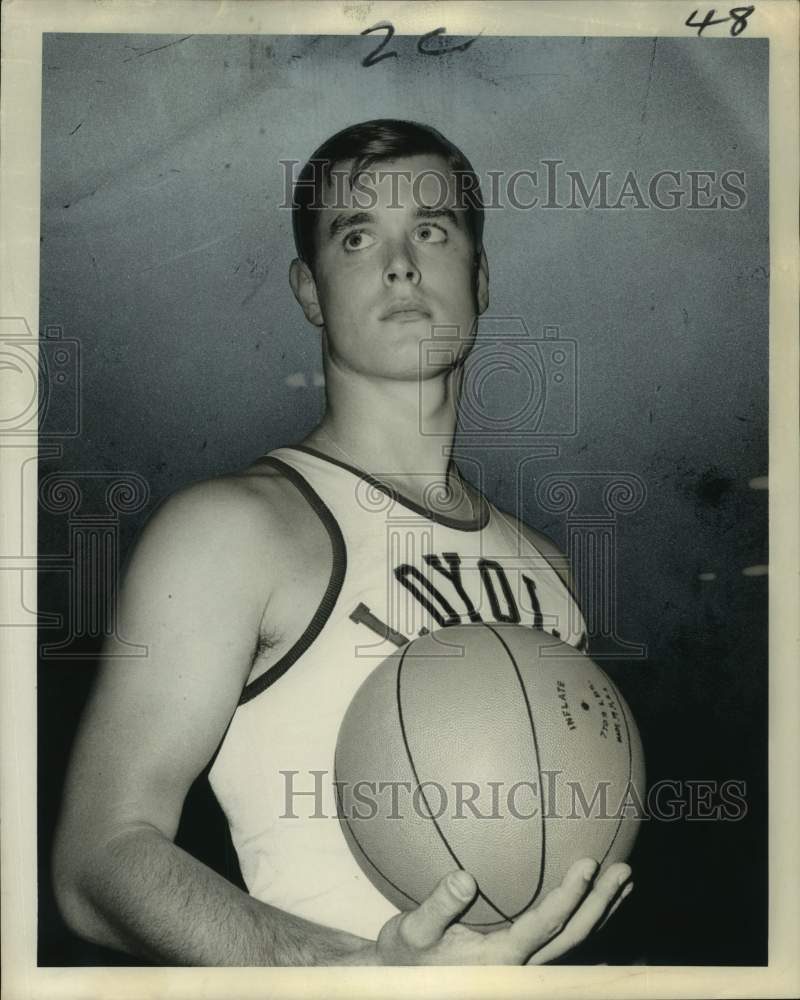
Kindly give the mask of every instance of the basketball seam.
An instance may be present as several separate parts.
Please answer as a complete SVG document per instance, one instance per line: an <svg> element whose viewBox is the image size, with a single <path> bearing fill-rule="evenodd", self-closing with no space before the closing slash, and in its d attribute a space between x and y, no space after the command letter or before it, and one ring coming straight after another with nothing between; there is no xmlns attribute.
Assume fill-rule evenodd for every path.
<svg viewBox="0 0 800 1000"><path fill-rule="evenodd" d="M522 692L531 728L531 733L533 741L540 786L541 789L541 761L536 729L530 704L521 674L511 650L499 634L491 625L487 624L487 628L492 632L504 648L510 659ZM541 890L544 877L544 870L546 842L546 829L543 815L541 815L541 861L538 884L533 894L525 905L508 919L512 920L524 913L532 904Z"/></svg>
<svg viewBox="0 0 800 1000"><path fill-rule="evenodd" d="M421 795L430 813L429 817L446 849L461 870L465 870L463 865L444 835L421 788L421 784L408 741L404 721L400 691L400 680L403 663L408 651L408 646L398 659L396 675L396 693L397 707L401 733L408 760ZM505 921L510 922L512 919L478 888L477 897L481 898L499 914ZM494 922L481 922L481 926L493 926Z"/></svg>
<svg viewBox="0 0 800 1000"><path fill-rule="evenodd" d="M377 865L373 861L356 835L350 822L348 817L344 815L344 807L341 799L337 781L337 774L335 762L334 763L334 790L337 803L339 807L339 814L340 822L345 823L354 841L363 855L375 871L379 873L384 880L401 894L417 906L421 903L390 880Z"/></svg>

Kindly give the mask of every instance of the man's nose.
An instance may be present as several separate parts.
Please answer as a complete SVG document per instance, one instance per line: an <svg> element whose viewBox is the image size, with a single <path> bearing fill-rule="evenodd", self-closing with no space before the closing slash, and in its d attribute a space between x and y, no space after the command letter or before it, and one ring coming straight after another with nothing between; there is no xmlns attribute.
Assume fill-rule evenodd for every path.
<svg viewBox="0 0 800 1000"><path fill-rule="evenodd" d="M393 246L385 266L383 275L384 283L389 286L406 282L416 286L420 280L420 274L411 247L404 241Z"/></svg>

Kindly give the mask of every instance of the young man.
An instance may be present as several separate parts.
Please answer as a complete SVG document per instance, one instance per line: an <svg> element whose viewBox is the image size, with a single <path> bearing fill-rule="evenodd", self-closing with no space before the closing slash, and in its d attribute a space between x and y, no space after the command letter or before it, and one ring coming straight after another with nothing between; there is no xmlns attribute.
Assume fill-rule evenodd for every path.
<svg viewBox="0 0 800 1000"><path fill-rule="evenodd" d="M621 901L631 870L618 863L596 878L594 859L576 862L560 887L509 927L484 935L456 922L478 892L471 874L455 870L410 912L400 913L365 879L340 831L332 795L333 753L340 720L359 684L396 645L421 633L460 622L509 621L546 628L577 647L584 642L583 624L565 581L549 563L559 555L544 537L495 509L462 477L450 457L463 361L471 346L477 316L488 307L488 273L474 173L465 157L435 130L411 122L379 121L352 126L320 147L297 181L294 217L298 257L290 267L290 285L308 320L321 331L327 401L326 415L302 444L278 449L240 473L193 485L169 499L150 521L129 564L120 604L119 634L150 649L146 661L133 667L104 663L76 743L55 850L56 894L70 927L91 940L168 963L193 965L514 964L551 962L581 941ZM173 844L186 791L213 757L209 778L229 821L249 894L242 892ZM314 773L327 774L324 803Z"/></svg>

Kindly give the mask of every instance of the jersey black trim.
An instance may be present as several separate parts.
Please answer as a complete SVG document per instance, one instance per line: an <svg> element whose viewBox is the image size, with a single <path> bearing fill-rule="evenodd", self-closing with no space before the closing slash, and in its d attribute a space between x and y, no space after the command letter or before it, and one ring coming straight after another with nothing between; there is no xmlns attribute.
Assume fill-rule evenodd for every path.
<svg viewBox="0 0 800 1000"><path fill-rule="evenodd" d="M334 608L343 584L347 565L346 547L340 527L330 510L305 478L291 466L277 458L266 457L262 459L276 468L296 487L319 517L328 532L331 544L333 558L330 578L324 594L311 620L301 636L287 652L275 664L254 680L245 686L239 700L239 705L246 703L275 683L309 648L322 630Z"/></svg>
<svg viewBox="0 0 800 1000"><path fill-rule="evenodd" d="M486 527L490 518L490 507L485 497L476 490L480 504L479 514L471 520L456 519L436 512L422 506L361 469L304 445L291 445L286 450L300 451L335 465L365 481L397 502L424 517L449 528L466 531L479 531Z"/></svg>

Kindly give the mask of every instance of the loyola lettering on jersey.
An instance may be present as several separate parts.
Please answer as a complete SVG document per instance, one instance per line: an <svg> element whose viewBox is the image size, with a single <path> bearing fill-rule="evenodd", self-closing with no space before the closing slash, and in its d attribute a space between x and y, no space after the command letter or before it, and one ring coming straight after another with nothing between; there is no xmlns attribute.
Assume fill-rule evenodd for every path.
<svg viewBox="0 0 800 1000"><path fill-rule="evenodd" d="M430 617L442 628L456 625L489 622L520 624L546 631L561 639L556 616L543 614L536 590L536 582L531 576L521 572L507 572L499 560L482 557L464 559L458 552L444 552L440 555L424 554L420 557L429 573L424 573L415 565L404 563L392 568L393 577ZM361 601L351 613L351 620L365 625L378 635L385 636L399 646L409 641L409 637L391 628ZM412 634L422 635L430 631L426 625L410 629ZM587 645L584 632L574 645L582 651ZM512 580L523 587L523 593L515 593Z"/></svg>

